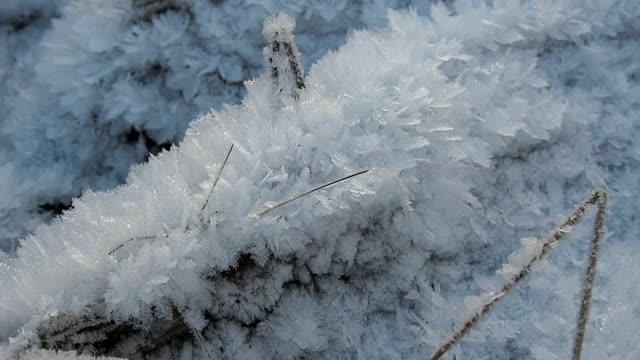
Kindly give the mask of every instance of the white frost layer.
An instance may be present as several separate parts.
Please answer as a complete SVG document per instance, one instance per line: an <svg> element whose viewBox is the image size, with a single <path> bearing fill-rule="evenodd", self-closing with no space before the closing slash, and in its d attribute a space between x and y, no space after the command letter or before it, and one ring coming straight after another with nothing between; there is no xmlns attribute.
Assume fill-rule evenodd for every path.
<svg viewBox="0 0 640 360"><path fill-rule="evenodd" d="M596 285L596 313L588 331L587 358L598 359L637 353L639 342L631 324L637 322L638 270L634 195L638 194L638 131L634 116L640 94L633 57L639 46L634 38L639 10L633 2L599 3L595 9L581 2L545 4L495 1L495 9L460 1L457 17L437 7L429 20L412 14L392 14L386 31L356 33L342 49L325 57L310 73L307 89L294 106L277 107L269 82L261 78L249 84L244 104L205 116L196 121L180 146L132 172L126 185L107 193L88 193L73 204L76 208L24 241L16 259L6 259L0 283L0 318L2 337L12 336L20 326L47 313L74 313L98 298L105 298L109 318L147 320L174 303L188 322L201 330L218 358L291 358L311 355L321 358L425 358L447 334L464 296L492 286L492 271L516 245L518 236L540 234L595 186L609 187L612 199L607 250L603 252L600 283ZM579 231L519 293L511 295L456 352L467 358L564 358L568 353L578 288L585 230ZM371 172L279 209L257 220L250 216L271 201L278 201L366 167ZM252 254L258 263L273 259L238 282L219 277L213 283L203 280L201 273L219 273L233 265L241 254ZM237 146L208 207L201 213L214 177L231 142ZM203 349L188 342L181 348L162 349L165 358L206 356ZM162 234L153 241L142 240L111 257L106 253L129 238ZM223 319L205 325L202 311Z"/></svg>

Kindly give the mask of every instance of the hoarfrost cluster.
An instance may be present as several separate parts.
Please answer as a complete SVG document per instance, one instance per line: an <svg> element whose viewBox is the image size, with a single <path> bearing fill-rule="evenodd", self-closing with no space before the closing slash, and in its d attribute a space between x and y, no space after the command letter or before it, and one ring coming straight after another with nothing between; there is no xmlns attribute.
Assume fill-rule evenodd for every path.
<svg viewBox="0 0 640 360"><path fill-rule="evenodd" d="M196 359L320 358L333 359L425 359L447 336L465 305L475 308L479 299L464 297L490 291L500 280L496 274L509 254L514 253L499 272L508 277L532 252L537 243L528 239L521 251L520 238L539 237L558 224L558 219L596 187L608 190L611 203L584 359L633 359L640 355L640 333L637 328L640 292L639 235L640 153L638 116L640 111L640 7L635 0L587 1L457 1L452 6L434 5L425 17L414 11L390 11L385 28L354 32L338 50L329 52L311 67L298 100L281 102L269 73L247 82L242 103L209 112L193 120L180 144L131 169L125 184L110 191L87 191L73 202L73 208L23 240L16 256L0 259L0 357L43 358L50 349L79 350L83 355ZM568 359L591 223L577 227L525 284L509 295L451 352L459 358L490 359ZM92 84L86 85L87 105L101 97L105 113L131 114L126 122L98 116L113 129L140 123L159 143L176 135L190 110L146 109L152 102L134 100L157 85L134 92L128 84L112 95L135 99L113 103ZM91 60L97 72L110 73L120 60L110 50ZM362 170L370 170L267 212L276 203ZM222 98L195 91L186 103L210 107ZM180 13L168 13L151 23L180 22ZM114 45L110 41L87 42L106 51ZM71 1L66 11L82 11L84 3ZM85 116L93 109L70 108ZM143 51L129 57L143 63ZM118 25L108 20L105 34ZM164 336L179 328L182 336ZM70 87L70 80L54 83Z"/></svg>
<svg viewBox="0 0 640 360"><path fill-rule="evenodd" d="M239 103L244 93L242 82L263 72L264 64L261 52L264 40L260 35L263 18L283 10L298 18L297 40L306 63L311 64L329 49L339 46L351 29L382 26L387 9L414 6L425 9L426 2L412 0L298 1L122 0L10 0L0 3L0 25L6 17L6 26L1 27L0 70L0 79L9 91L5 96L0 89L0 159L1 189L11 189L0 202L0 248L11 251L15 248L15 240L34 230L37 225L51 216L49 209L63 207L87 188L109 189L123 182L131 165L145 161L150 153L155 153L181 140L190 121L196 116L223 105Z"/></svg>

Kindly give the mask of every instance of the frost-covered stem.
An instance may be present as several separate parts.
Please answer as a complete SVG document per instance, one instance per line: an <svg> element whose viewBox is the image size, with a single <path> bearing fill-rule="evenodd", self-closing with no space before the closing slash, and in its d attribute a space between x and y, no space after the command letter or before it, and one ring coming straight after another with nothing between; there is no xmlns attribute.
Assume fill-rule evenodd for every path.
<svg viewBox="0 0 640 360"><path fill-rule="evenodd" d="M603 237L607 203L609 195L605 192L595 192L591 199L593 201L589 204L595 204L598 209L594 226L594 236L591 245L589 261L584 280L582 290L581 306L579 311L572 360L580 360L586 328L590 312L592 300L592 292L597 270L597 263L599 256L600 248L600 244Z"/></svg>
<svg viewBox="0 0 640 360"><path fill-rule="evenodd" d="M295 43L293 42L284 42L283 44L289 61L289 65L295 78L296 87L299 91L305 88L304 80L304 76L302 64L299 51Z"/></svg>
<svg viewBox="0 0 640 360"><path fill-rule="evenodd" d="M297 195L290 198L286 200L280 202L261 211L253 217L258 218L278 208L312 193L338 183L366 173L370 170L367 169L344 177L339 179L317 187L313 189Z"/></svg>
<svg viewBox="0 0 640 360"><path fill-rule="evenodd" d="M531 257L527 263L506 283L498 289L487 294L488 301L456 330L432 356L431 360L439 360L470 331L480 320L485 315L493 308L495 304L507 294L520 282L526 278L534 264L548 255L554 245L568 234L575 225L581 221L586 211L586 206L596 205L598 210L594 230L594 235L591 245L591 253L590 260L583 285L583 295L578 320L572 360L579 360L583 342L586 325L590 310L592 289L595 278L597 260L599 253L599 245L603 236L604 221L608 194L603 191L594 191L589 197L582 201L562 224L548 235L538 253Z"/></svg>
<svg viewBox="0 0 640 360"><path fill-rule="evenodd" d="M269 65L269 68L272 80L277 84L279 77L279 70L276 61L275 57L276 57L280 50L280 43L275 40L271 42L271 49L267 48L267 61Z"/></svg>
<svg viewBox="0 0 640 360"><path fill-rule="evenodd" d="M292 91L293 97L297 99L299 96L298 91L305 89L304 78L304 69L301 60L300 53L295 43L293 32L295 25L295 20L283 12L275 16L271 16L265 19L263 27L263 35L270 45L265 48L264 52L269 68L270 75L278 91L284 90L285 86L284 82L286 77L286 68L281 68L288 64L291 70L296 89ZM287 58L286 61L280 59L280 52L283 47Z"/></svg>

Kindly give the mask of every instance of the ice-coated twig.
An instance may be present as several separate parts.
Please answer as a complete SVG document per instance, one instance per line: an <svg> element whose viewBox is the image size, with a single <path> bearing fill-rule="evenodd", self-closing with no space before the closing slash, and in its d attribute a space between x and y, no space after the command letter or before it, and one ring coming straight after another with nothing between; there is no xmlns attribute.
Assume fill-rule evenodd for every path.
<svg viewBox="0 0 640 360"><path fill-rule="evenodd" d="M485 302L473 315L457 328L431 357L430 360L439 360L487 314L497 302L512 290L516 285L527 277L534 263L547 256L556 243L565 237L582 219L588 206L594 206L598 209L595 221L589 261L582 287L581 303L577 321L572 360L580 360L586 327L590 312L593 284L595 279L601 241L603 237L608 194L603 191L593 191L591 195L581 202L561 225L548 234L538 251L503 285L498 289L481 296Z"/></svg>
<svg viewBox="0 0 640 360"><path fill-rule="evenodd" d="M232 143L220 168L217 174L211 189L204 204L201 209L201 211L204 211L207 206L212 195L224 169L234 148L235 143Z"/></svg>
<svg viewBox="0 0 640 360"><path fill-rule="evenodd" d="M282 91L286 88L285 84L287 71L286 66L290 67L293 78L296 87L291 92L296 100L299 96L299 91L305 88L304 77L304 69L301 60L301 56L295 42L293 32L295 25L295 20L282 11L280 14L266 18L263 27L263 34L269 45L264 48L264 54L267 60L270 75L275 86L278 91ZM284 49L286 60L282 58L281 49Z"/></svg>
<svg viewBox="0 0 640 360"><path fill-rule="evenodd" d="M369 170L367 169L344 177L339 179L320 186L292 197L286 200L279 202L272 206L268 206L263 210L254 215L254 218L258 218L272 211L289 203L311 194L312 193L320 190L330 186L344 181L357 176L367 173Z"/></svg>

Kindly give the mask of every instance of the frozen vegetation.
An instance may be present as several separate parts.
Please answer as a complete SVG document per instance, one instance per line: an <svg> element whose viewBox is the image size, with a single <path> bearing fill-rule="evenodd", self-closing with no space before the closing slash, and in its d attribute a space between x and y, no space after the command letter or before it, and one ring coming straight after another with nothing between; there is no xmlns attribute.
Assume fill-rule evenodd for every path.
<svg viewBox="0 0 640 360"><path fill-rule="evenodd" d="M318 60L297 88L282 45L276 53L270 41L287 42L292 25L286 18L270 19L263 38L252 38L252 51L264 46L273 66L248 83L241 104L222 107L194 119L180 144L131 169L125 184L110 191L88 191L73 201L73 208L23 240L15 255L0 258L0 359L50 359L54 350L78 350L82 355L170 359L373 359L428 359L478 299L465 297L489 292L530 256L536 240L562 222L563 216L594 189L607 190L610 202L583 359L633 359L640 358L639 305L640 291L639 197L640 193L640 4L635 0L493 1L491 7L480 1L459 0L451 7L436 5L424 17L413 11L390 12L384 29L354 32L343 46ZM588 209L585 218L516 291L509 294L446 356L475 359L569 359L581 284L596 212ZM105 121L108 129L139 127L160 144L188 125L183 113L149 108L154 102L136 100L136 96L165 87L123 87L129 94L118 102L95 90L78 91L69 78L55 86L71 86L75 96L53 96L46 101L78 101L76 95L90 96L82 105L105 101L95 124ZM87 62L103 73L111 73L119 60L109 49ZM64 9L93 16L110 11L87 11L83 4L111 7L103 2L72 2ZM211 106L226 100L210 95L200 100L195 92L182 106ZM103 150L72 151L75 157L90 154L113 157L115 164L130 158ZM283 201L352 174L360 174L280 206ZM150 22L178 21L180 12L169 12ZM63 186L56 169L46 186ZM304 15L291 11L300 21L294 33L304 30ZM148 49L127 56L142 62ZM103 147L76 129L83 142ZM107 34L115 23L107 20L102 30ZM86 42L102 49L111 42ZM303 55L306 42L295 36ZM92 21L74 15L66 21ZM211 61L211 57L192 56L196 61ZM72 352L59 354L59 358L75 358ZM103 114L119 112L118 121ZM60 106L69 112L81 108Z"/></svg>
<svg viewBox="0 0 640 360"><path fill-rule="evenodd" d="M264 17L283 10L298 18L298 43L307 65L315 62L330 49L338 47L352 28L383 26L387 8L416 6L426 13L426 0L336 0L332 1L174 0L1 0L0 5L0 23L7 18L4 33L0 33L0 81L10 93L4 97L0 89L0 188L6 194L0 203L0 248L13 252L15 240L34 230L38 224L69 204L72 197L89 188L105 190L123 182L132 164L143 162L148 156L179 141L193 118L225 104L238 104L244 94L243 81L257 76L265 69L261 51L264 44L260 34ZM21 59L15 66L9 59L16 57ZM46 20L57 14L51 25ZM25 27L28 19L35 25Z"/></svg>

